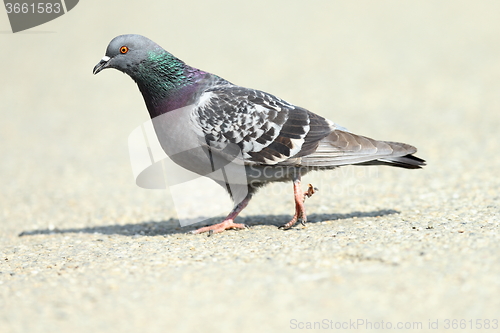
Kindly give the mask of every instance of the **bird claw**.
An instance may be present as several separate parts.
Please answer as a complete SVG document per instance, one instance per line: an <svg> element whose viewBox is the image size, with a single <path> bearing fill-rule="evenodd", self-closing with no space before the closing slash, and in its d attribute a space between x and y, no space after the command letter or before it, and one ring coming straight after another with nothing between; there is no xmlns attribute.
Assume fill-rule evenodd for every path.
<svg viewBox="0 0 500 333"><path fill-rule="evenodd" d="M304 192L304 202L305 200L305 199L310 197L317 191L319 191L319 189L315 187L314 188L312 184L308 184L308 188L306 192Z"/></svg>
<svg viewBox="0 0 500 333"><path fill-rule="evenodd" d="M294 226L298 219L298 217L297 215L293 215L295 216L289 222L278 227L278 229L284 230L288 230L292 228ZM302 222L302 219L301 220Z"/></svg>
<svg viewBox="0 0 500 333"><path fill-rule="evenodd" d="M294 216L291 221L278 227L278 229L283 230L288 230L292 228L295 225L297 221L300 221L300 223L302 226L306 226L306 221L304 218L300 218L298 219Z"/></svg>
<svg viewBox="0 0 500 333"><path fill-rule="evenodd" d="M283 225L278 227L278 229L287 230L293 227L296 223L296 222L300 220L300 223L305 227L307 220L307 218L304 205L305 199L312 196L318 189L311 184L308 184L308 189L304 193L300 188L300 180L294 182L294 192L296 208L295 214L291 220L287 223Z"/></svg>
<svg viewBox="0 0 500 333"><path fill-rule="evenodd" d="M191 231L192 234L197 234L201 233L208 232L208 237L209 237L216 233L219 233L226 230L231 229L246 229L248 226L244 224L238 224L234 223L232 219L227 219L220 223L213 225L200 228L196 230Z"/></svg>
<svg viewBox="0 0 500 333"><path fill-rule="evenodd" d="M217 233L221 231L218 231L214 232L214 230L212 229L208 231L208 233L207 237L211 237L212 235L217 232ZM250 226L246 224L239 224L237 225L242 225L241 229L250 229ZM226 230L228 229L223 229ZM239 226L238 228L240 228Z"/></svg>
<svg viewBox="0 0 500 333"><path fill-rule="evenodd" d="M208 231L208 233L207 237L211 237L214 233L222 232L220 231L213 232L215 231L212 229ZM246 224L240 224L244 227L239 227L237 228L246 229L250 229L250 226ZM236 225L241 225L239 224L233 224ZM226 230L228 229L223 229Z"/></svg>

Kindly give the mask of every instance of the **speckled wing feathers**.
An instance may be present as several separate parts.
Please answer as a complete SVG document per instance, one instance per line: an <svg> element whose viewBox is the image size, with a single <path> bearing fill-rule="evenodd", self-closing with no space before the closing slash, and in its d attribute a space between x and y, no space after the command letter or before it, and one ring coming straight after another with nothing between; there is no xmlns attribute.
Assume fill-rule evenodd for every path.
<svg viewBox="0 0 500 333"><path fill-rule="evenodd" d="M291 157L305 154L314 151L320 139L328 135L331 131L329 123L323 118L315 115L304 109L296 107L274 96L263 92L235 86L226 85L213 87L205 91L200 97L200 101L194 111L192 119L199 133L203 136L210 147L217 149L222 149L228 144L237 144L241 150L244 161L250 164L257 164L274 165L283 163Z"/></svg>

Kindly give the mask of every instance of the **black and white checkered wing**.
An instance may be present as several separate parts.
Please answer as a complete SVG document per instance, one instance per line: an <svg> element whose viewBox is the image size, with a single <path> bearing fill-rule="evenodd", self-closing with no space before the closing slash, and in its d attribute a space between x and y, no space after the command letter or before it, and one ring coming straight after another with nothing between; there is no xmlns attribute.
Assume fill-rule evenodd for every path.
<svg viewBox="0 0 500 333"><path fill-rule="evenodd" d="M191 120L199 135L211 149L222 150L229 145L236 145L241 152L241 158L248 164L274 165L291 163L290 158L304 156L314 151L317 147L319 141L330 133L332 123L304 109L292 105L272 95L263 92L236 86L218 86L207 90L202 93L192 114Z"/></svg>

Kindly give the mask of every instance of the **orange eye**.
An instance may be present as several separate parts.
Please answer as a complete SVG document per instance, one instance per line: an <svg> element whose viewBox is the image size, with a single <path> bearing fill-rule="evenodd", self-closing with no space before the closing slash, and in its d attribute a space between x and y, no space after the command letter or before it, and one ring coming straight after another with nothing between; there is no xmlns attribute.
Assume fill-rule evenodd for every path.
<svg viewBox="0 0 500 333"><path fill-rule="evenodd" d="M122 46L120 49L120 53L125 54L129 51L129 48L126 46Z"/></svg>

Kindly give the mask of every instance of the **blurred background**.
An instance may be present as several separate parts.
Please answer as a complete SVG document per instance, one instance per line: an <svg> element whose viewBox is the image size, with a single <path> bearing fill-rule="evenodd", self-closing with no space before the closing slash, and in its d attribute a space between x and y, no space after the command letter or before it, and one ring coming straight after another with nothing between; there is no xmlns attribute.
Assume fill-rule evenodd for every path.
<svg viewBox="0 0 500 333"><path fill-rule="evenodd" d="M490 298L499 291L498 251L500 143L500 3L496 1L239 1L131 1L109 2L86 0L60 18L23 32L12 34L6 13L0 13L0 171L0 301L0 327L2 332L49 331L72 329L163 331L170 329L187 331L202 328L219 331L290 330L290 318L313 321L328 318L342 321L359 318L428 322L432 318L486 319L498 314L499 300ZM145 35L190 65L218 75L238 85L266 91L326 117L358 134L377 139L406 142L419 148L418 156L429 161L425 170L411 171L379 167L371 169L348 167L330 175L316 174L309 178L321 191L306 203L314 223L332 220L326 232L315 236L313 223L312 245L304 253L316 260L289 262L273 253L296 247L294 243L272 247L275 235L284 239L293 233L274 234L274 225L287 220L293 211L291 185L278 183L261 191L242 215L258 234L226 233L203 251L216 251L218 242L231 241L233 254L260 244L264 251L254 259L235 265L231 258L201 266L187 256L185 267L175 263L166 248L178 247L181 254L202 238L186 238L178 226L168 192L141 189L135 185L128 157L127 136L149 117L135 82L118 71L105 71L94 77L91 70L102 57L111 38L128 32ZM159 247L135 253L166 263L153 269L144 261L133 262L141 274L120 276L108 252L92 247L101 232L115 238L109 249L120 247L126 252L134 242L133 235L148 233L149 227L162 229L149 239ZM96 266L82 274L69 274L63 282L49 267L70 257ZM358 219L372 231L348 240L334 252L320 240L355 227ZM411 230L427 232L426 251L412 251L425 241L412 237ZM395 244L390 237L402 227L404 236ZM319 258L332 256L332 261L321 265ZM18 237L19 233L36 231L32 236ZM214 285L227 277L231 282Z"/></svg>

